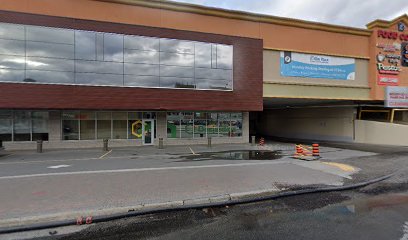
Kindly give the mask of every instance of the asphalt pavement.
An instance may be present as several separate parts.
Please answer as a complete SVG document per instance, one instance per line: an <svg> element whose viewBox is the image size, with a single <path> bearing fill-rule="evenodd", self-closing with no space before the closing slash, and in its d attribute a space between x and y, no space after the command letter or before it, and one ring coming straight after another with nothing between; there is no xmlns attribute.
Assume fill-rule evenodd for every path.
<svg viewBox="0 0 408 240"><path fill-rule="evenodd" d="M235 198L268 194L300 188L317 188L323 186L338 186L350 184L384 175L406 167L406 156L400 148L392 153L375 153L375 148L370 151L350 150L333 146L320 148L322 157L319 161L300 161L292 158L294 145L283 143L269 143L262 147L247 144L223 145L215 146L210 149L205 146L186 147L182 146L160 150L153 147L113 149L109 152L103 152L99 149L69 150L58 150L37 154L29 151L17 152L10 152L8 156L0 157L0 226L5 227L66 219L73 219L79 216L84 216L122 212L133 210L218 201L227 201ZM399 177L404 178L406 173L399 173ZM57 229L62 233L68 229Z"/></svg>

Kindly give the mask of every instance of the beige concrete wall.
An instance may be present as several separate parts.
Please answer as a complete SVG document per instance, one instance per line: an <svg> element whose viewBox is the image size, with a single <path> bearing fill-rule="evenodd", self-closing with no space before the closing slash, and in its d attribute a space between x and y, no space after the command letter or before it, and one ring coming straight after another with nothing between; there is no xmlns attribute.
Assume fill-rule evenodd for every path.
<svg viewBox="0 0 408 240"><path fill-rule="evenodd" d="M408 125L396 124L380 122L373 121L359 120L355 120L355 141L359 143L378 144L385 145L408 146L408 138L405 136L408 136Z"/></svg>
<svg viewBox="0 0 408 240"><path fill-rule="evenodd" d="M259 130L263 135L287 138L316 140L339 141L353 141L353 130L354 108L299 108L296 109L265 110L260 116L259 123Z"/></svg>

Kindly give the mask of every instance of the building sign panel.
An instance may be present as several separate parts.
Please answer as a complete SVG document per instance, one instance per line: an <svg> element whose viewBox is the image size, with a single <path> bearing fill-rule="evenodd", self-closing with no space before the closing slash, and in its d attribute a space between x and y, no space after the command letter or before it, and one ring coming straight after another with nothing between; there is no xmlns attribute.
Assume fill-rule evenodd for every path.
<svg viewBox="0 0 408 240"><path fill-rule="evenodd" d="M407 87L406 87L387 86L386 88L385 86L385 107L394 108L408 108L408 87Z"/></svg>
<svg viewBox="0 0 408 240"><path fill-rule="evenodd" d="M281 51L280 56L280 61L281 75L291 77L318 78L332 79L341 80L355 80L355 59L352 58L336 57L320 55L298 53L285 51Z"/></svg>
<svg viewBox="0 0 408 240"><path fill-rule="evenodd" d="M381 75L379 75L378 78L377 84L380 85L399 86L399 77L397 76Z"/></svg>
<svg viewBox="0 0 408 240"><path fill-rule="evenodd" d="M403 42L401 45L401 65L405 67L407 67L408 65L408 42Z"/></svg>

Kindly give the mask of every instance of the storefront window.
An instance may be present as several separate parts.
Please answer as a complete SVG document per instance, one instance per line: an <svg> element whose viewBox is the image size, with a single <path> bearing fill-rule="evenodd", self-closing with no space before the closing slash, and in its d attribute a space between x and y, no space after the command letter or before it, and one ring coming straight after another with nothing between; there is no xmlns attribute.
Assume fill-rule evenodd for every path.
<svg viewBox="0 0 408 240"><path fill-rule="evenodd" d="M97 112L97 138L100 139L109 139L111 138L112 128L112 123L111 118L112 120L111 112Z"/></svg>
<svg viewBox="0 0 408 240"><path fill-rule="evenodd" d="M80 117L79 115L80 121L80 139L83 140L91 140L95 139L95 112L80 112Z"/></svg>
<svg viewBox="0 0 408 240"><path fill-rule="evenodd" d="M62 124L63 140L79 140L79 112L75 111L72 111L68 112L63 112L62 117Z"/></svg>
<svg viewBox="0 0 408 240"><path fill-rule="evenodd" d="M12 139L12 111L8 111L0 110L0 140L3 141L11 141Z"/></svg>
<svg viewBox="0 0 408 240"><path fill-rule="evenodd" d="M113 112L112 114L113 138L115 139L127 139L127 112Z"/></svg>
<svg viewBox="0 0 408 240"><path fill-rule="evenodd" d="M17 111L15 112L14 113L14 141L30 141L31 139L31 135L30 128L31 130L30 117L30 112L24 111Z"/></svg>
<svg viewBox="0 0 408 240"><path fill-rule="evenodd" d="M167 134L168 138L204 138L208 136L211 137L242 137L242 113L228 113L206 112L167 112Z"/></svg>
<svg viewBox="0 0 408 240"><path fill-rule="evenodd" d="M131 139L141 139L142 137L142 119L143 117L142 112L129 112L128 117L128 138Z"/></svg>
<svg viewBox="0 0 408 240"><path fill-rule="evenodd" d="M40 140L48 141L48 125L49 113L47 112L32 112L32 139L33 141Z"/></svg>

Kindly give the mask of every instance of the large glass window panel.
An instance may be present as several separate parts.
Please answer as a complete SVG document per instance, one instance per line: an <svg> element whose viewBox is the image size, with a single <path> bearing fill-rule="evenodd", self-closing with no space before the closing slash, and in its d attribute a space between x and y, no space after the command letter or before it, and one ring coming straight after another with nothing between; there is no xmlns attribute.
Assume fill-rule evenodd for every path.
<svg viewBox="0 0 408 240"><path fill-rule="evenodd" d="M191 54L175 53L161 52L160 55L160 64L164 65L181 66L188 66L193 67L194 65L194 55Z"/></svg>
<svg viewBox="0 0 408 240"><path fill-rule="evenodd" d="M167 112L167 138L180 138L180 113L178 112Z"/></svg>
<svg viewBox="0 0 408 240"><path fill-rule="evenodd" d="M62 114L62 120L63 118L62 124L62 128L63 128L62 132L63 136L62 135L63 140L79 140L79 121L80 115L78 111L64 111Z"/></svg>
<svg viewBox="0 0 408 240"><path fill-rule="evenodd" d="M122 63L110 62L90 61L76 60L75 62L76 66L75 70L79 73L106 73L119 74L123 74L123 65Z"/></svg>
<svg viewBox="0 0 408 240"><path fill-rule="evenodd" d="M189 119L184 119L180 121L180 137L183 138L193 138L193 131L194 127L193 122L194 124L193 120Z"/></svg>
<svg viewBox="0 0 408 240"><path fill-rule="evenodd" d="M95 112L82 112L81 110L80 115L80 139L83 140L91 140L95 139Z"/></svg>
<svg viewBox="0 0 408 240"><path fill-rule="evenodd" d="M79 31L75 31L75 58L77 59L92 60L96 60L96 33L94 32Z"/></svg>
<svg viewBox="0 0 408 240"><path fill-rule="evenodd" d="M97 112L97 138L100 139L110 139L111 137L112 126L111 117L111 112Z"/></svg>
<svg viewBox="0 0 408 240"><path fill-rule="evenodd" d="M26 52L27 56L46 57L62 58L67 59L73 59L74 57L74 47L73 45L61 44L51 43L37 42L33 42L27 41L26 44L27 49Z"/></svg>
<svg viewBox="0 0 408 240"><path fill-rule="evenodd" d="M116 139L127 139L127 120L113 120L113 124L112 122L113 128L113 138Z"/></svg>
<svg viewBox="0 0 408 240"><path fill-rule="evenodd" d="M232 88L231 83L232 83L231 81L219 80L198 79L197 79L196 78L197 89L208 89L227 90L231 90Z"/></svg>
<svg viewBox="0 0 408 240"><path fill-rule="evenodd" d="M106 61L110 61L123 62L123 35L117 34L113 34L105 33L104 36L104 60Z"/></svg>
<svg viewBox="0 0 408 240"><path fill-rule="evenodd" d="M210 68L211 68L211 44L209 43L195 43L195 67Z"/></svg>
<svg viewBox="0 0 408 240"><path fill-rule="evenodd" d="M23 56L18 56L4 55L0 55L0 68L4 68L21 69L25 69L25 57Z"/></svg>
<svg viewBox="0 0 408 240"><path fill-rule="evenodd" d="M63 29L53 28L43 27L31 26L27 26L26 29L26 40L32 41L51 42L55 43L74 44L74 30Z"/></svg>
<svg viewBox="0 0 408 240"><path fill-rule="evenodd" d="M219 45L218 43L217 48L217 61L216 59L217 64L217 68L230 69L232 69L233 59L233 47L228 45Z"/></svg>
<svg viewBox="0 0 408 240"><path fill-rule="evenodd" d="M116 139L127 139L127 112L113 112L112 115L113 123L112 121L113 131L113 138Z"/></svg>
<svg viewBox="0 0 408 240"><path fill-rule="evenodd" d="M172 77L189 78L193 78L194 76L194 68L188 67L167 66L162 66L164 65L160 66L160 76L163 77Z"/></svg>
<svg viewBox="0 0 408 240"><path fill-rule="evenodd" d="M24 80L25 76L25 71L23 70L4 69L3 69L0 69L0 81L5 82L21 82Z"/></svg>
<svg viewBox="0 0 408 240"><path fill-rule="evenodd" d="M194 119L201 119L203 120L208 118L208 113L206 112L195 112L194 115Z"/></svg>
<svg viewBox="0 0 408 240"><path fill-rule="evenodd" d="M206 120L199 120L195 119L194 122L194 138L201 138L206 137Z"/></svg>
<svg viewBox="0 0 408 240"><path fill-rule="evenodd" d="M48 133L49 135L48 125L49 113L47 112L32 112L32 139L33 141L40 140L48 141Z"/></svg>
<svg viewBox="0 0 408 240"><path fill-rule="evenodd" d="M4 110L0 110L0 140L3 141L11 141L12 139L12 112L10 111Z"/></svg>
<svg viewBox="0 0 408 240"><path fill-rule="evenodd" d="M230 135L231 129L230 125L230 121L228 120L219 120L219 135L225 137L229 137Z"/></svg>
<svg viewBox="0 0 408 240"><path fill-rule="evenodd" d="M192 78L187 78L169 77L161 77L160 80L160 87L173 88L195 88L194 79Z"/></svg>
<svg viewBox="0 0 408 240"><path fill-rule="evenodd" d="M0 39L0 54L11 55L16 55L25 56L25 42L20 40L10 40Z"/></svg>
<svg viewBox="0 0 408 240"><path fill-rule="evenodd" d="M134 63L156 64L159 64L159 52L151 51L132 50L126 49L124 55L124 60L125 62Z"/></svg>
<svg viewBox="0 0 408 240"><path fill-rule="evenodd" d="M12 39L25 40L25 28L23 25L11 24L4 23L0 23L0 38L7 39Z"/></svg>
<svg viewBox="0 0 408 240"><path fill-rule="evenodd" d="M96 33L96 60L101 61L105 60L104 59L104 34L102 33Z"/></svg>
<svg viewBox="0 0 408 240"><path fill-rule="evenodd" d="M142 112L129 112L128 115L128 138L131 139L141 139L142 137L142 119L143 117Z"/></svg>
<svg viewBox="0 0 408 240"><path fill-rule="evenodd" d="M160 51L167 52L185 53L190 54L194 54L194 42L180 40L172 39L160 39Z"/></svg>
<svg viewBox="0 0 408 240"><path fill-rule="evenodd" d="M26 69L31 70L45 70L62 71L66 71L73 72L74 70L74 60L64 59L51 58L33 57L27 57L26 64Z"/></svg>
<svg viewBox="0 0 408 240"><path fill-rule="evenodd" d="M124 48L127 49L132 49L148 51L159 51L159 38L148 37L138 36L124 36Z"/></svg>
<svg viewBox="0 0 408 240"><path fill-rule="evenodd" d="M124 85L127 86L147 87L159 87L160 85L158 76L146 76L128 75L124 75Z"/></svg>
<svg viewBox="0 0 408 240"><path fill-rule="evenodd" d="M75 77L76 84L96 85L117 86L123 86L123 75L109 74L86 73L77 73L76 72Z"/></svg>
<svg viewBox="0 0 408 240"><path fill-rule="evenodd" d="M213 137L218 137L218 114L216 113L208 113L207 116L208 116L207 125L207 135Z"/></svg>
<svg viewBox="0 0 408 240"><path fill-rule="evenodd" d="M235 120L231 120L231 137L238 137L242 136L242 118L241 120L239 119L233 119Z"/></svg>
<svg viewBox="0 0 408 240"><path fill-rule="evenodd" d="M159 65L145 64L140 64L126 63L125 62L124 67L125 74L137 75L150 76L159 76Z"/></svg>
<svg viewBox="0 0 408 240"><path fill-rule="evenodd" d="M217 69L197 68L195 70L195 75L197 79L202 79L221 80L232 80L232 70Z"/></svg>
<svg viewBox="0 0 408 240"><path fill-rule="evenodd" d="M23 82L38 83L51 83L70 84L74 84L74 73L72 72L49 71L48 71L28 70L26 72L26 77Z"/></svg>
<svg viewBox="0 0 408 240"><path fill-rule="evenodd" d="M30 116L30 112L26 111L15 111L14 114L14 141L31 141L31 129Z"/></svg>

